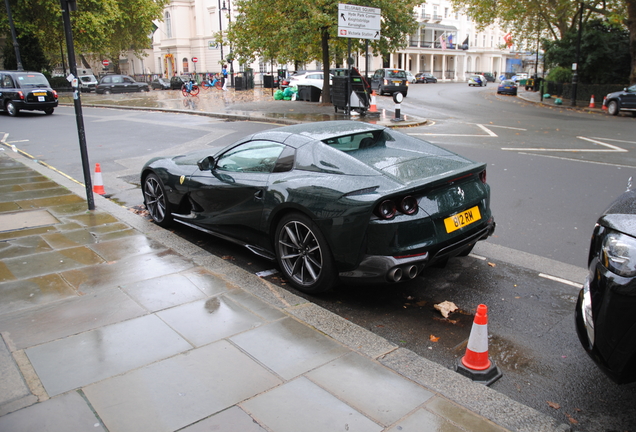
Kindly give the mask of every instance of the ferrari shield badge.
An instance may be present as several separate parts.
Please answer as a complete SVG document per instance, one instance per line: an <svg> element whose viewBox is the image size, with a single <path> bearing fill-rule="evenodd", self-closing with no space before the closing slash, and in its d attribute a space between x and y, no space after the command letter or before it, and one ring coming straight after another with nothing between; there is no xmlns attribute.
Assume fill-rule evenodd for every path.
<svg viewBox="0 0 636 432"><path fill-rule="evenodd" d="M180 184L184 184L183 183L185 179L185 177L183 174L180 178Z"/></svg>

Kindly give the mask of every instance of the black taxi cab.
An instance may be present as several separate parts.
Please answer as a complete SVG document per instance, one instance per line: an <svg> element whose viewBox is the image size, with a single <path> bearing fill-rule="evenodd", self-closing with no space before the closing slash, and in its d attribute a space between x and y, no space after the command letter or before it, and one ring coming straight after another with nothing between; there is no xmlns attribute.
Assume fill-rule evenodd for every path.
<svg viewBox="0 0 636 432"><path fill-rule="evenodd" d="M49 115L54 112L54 108L58 106L58 96L56 91L51 88L49 83L44 75L38 72L24 71L0 71L0 109L4 110L9 116L16 116L21 110L38 111L42 111Z"/></svg>

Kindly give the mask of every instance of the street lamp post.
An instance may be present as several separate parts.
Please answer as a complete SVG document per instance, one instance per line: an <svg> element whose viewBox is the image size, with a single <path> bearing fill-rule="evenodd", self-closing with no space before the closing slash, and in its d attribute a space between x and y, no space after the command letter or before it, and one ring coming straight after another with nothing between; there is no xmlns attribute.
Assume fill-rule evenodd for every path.
<svg viewBox="0 0 636 432"><path fill-rule="evenodd" d="M577 91L578 79L578 72L580 60L580 49L581 41L583 14L584 8L584 4L581 0L580 5L580 10L578 32L577 38L576 57L576 63L574 63L572 67L573 71L572 80L571 106L576 106Z"/></svg>
<svg viewBox="0 0 636 432"><path fill-rule="evenodd" d="M229 60L230 66L230 71L231 87L234 87L235 83L234 82L234 71L233 67L232 46L230 42L230 62ZM223 5L222 10L228 12L228 14L229 26L227 27L231 26L231 5L230 0L228 0L228 7L226 8L225 4L225 0L223 0Z"/></svg>
<svg viewBox="0 0 636 432"><path fill-rule="evenodd" d="M221 11L225 9L222 9L221 6L221 0L218 0L219 16L219 25L221 36L222 37L223 28L222 27L222 20ZM224 59L223 52L223 45L222 40L221 38L220 49L221 59L222 63Z"/></svg>

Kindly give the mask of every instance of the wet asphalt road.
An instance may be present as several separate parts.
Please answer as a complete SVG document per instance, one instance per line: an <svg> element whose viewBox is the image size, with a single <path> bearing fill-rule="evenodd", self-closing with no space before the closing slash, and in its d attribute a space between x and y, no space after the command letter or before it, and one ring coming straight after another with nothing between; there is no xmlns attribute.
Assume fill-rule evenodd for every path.
<svg viewBox="0 0 636 432"><path fill-rule="evenodd" d="M573 426L573 430L636 430L636 386L618 387L605 378L581 349L573 327L574 287L540 277L537 272L500 262L471 256L452 260L445 269L431 269L410 283L377 289L343 286L326 296L312 297L312 301L400 345L450 368L463 353L477 303L489 305L490 354L505 374L492 388ZM418 88L426 97L411 91L403 110L412 109L435 120L433 125L408 131L434 134L423 137L468 157L489 161L489 182L493 188L493 204L498 225L496 236L488 241L583 267L591 228L597 214L621 191L630 162L623 157L619 165L614 154L597 154L603 164L582 163L567 157L501 151L502 146L561 145L566 134L558 124L565 117L578 125L576 133L598 136L600 119L590 121L579 114L545 112L506 100L492 100L492 95L472 92L464 96L465 110L449 102L464 90L456 86L438 85ZM87 110L92 160L101 161L107 186L118 184L114 176L131 186L137 177L140 164L152 156L200 148L216 138L215 146L228 143L247 133L273 126L248 123L233 124L217 120L203 120L185 115L135 114L109 110ZM34 156L78 177L74 149L65 145L76 138L74 129L69 129L70 140L53 133L53 124L37 129L12 130L12 137L21 134L32 141L17 145L28 149ZM274 265L232 244L207 237L183 226L174 231L215 254L254 272L272 269ZM532 119L533 133L489 127L499 135L495 138L478 130L475 124L488 124L488 115L500 126L519 127L522 119ZM431 306L445 300L454 301L463 310L444 320ZM141 202L141 194L134 188L115 192L115 197L127 204ZM634 125L630 118L602 126L615 128L617 135ZM575 136L566 139L571 148L579 144ZM72 120L71 111L60 109L60 115ZM0 117L0 131L8 126L6 117ZM274 275L267 278L276 284L285 284ZM471 104L480 104L478 116ZM586 131L581 129L586 122L591 128ZM505 109L506 116L495 115Z"/></svg>

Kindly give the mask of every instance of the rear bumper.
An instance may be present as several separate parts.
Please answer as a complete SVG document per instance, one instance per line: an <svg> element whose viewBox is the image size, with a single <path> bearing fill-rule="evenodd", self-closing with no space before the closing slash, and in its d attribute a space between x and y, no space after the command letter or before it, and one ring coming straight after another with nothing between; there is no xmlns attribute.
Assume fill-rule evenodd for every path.
<svg viewBox="0 0 636 432"><path fill-rule="evenodd" d="M365 256L358 267L353 270L339 273L339 278L355 284L363 283L368 284L395 283L415 278L423 269L436 263L461 254L470 251L477 241L485 239L494 233L496 224L492 218L483 227L476 232L454 243L438 248L431 248L427 251L405 257L370 255Z"/></svg>
<svg viewBox="0 0 636 432"><path fill-rule="evenodd" d="M54 108L58 106L58 100L53 101L43 102L27 102L23 100L14 100L13 103L16 108L20 110L43 111L49 109Z"/></svg>

